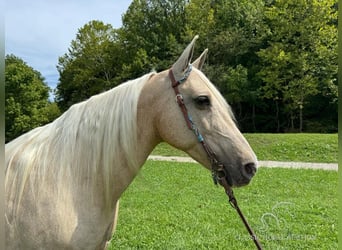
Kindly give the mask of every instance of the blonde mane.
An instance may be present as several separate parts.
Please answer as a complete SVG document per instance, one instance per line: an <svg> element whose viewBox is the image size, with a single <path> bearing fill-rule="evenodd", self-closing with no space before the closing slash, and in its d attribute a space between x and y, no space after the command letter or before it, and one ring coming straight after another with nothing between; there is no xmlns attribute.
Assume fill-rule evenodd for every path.
<svg viewBox="0 0 342 250"><path fill-rule="evenodd" d="M44 187L44 182L52 182L58 192L58 195L63 195L70 186L87 178L88 187L96 186L99 176L103 182L105 203L110 202L111 188L111 182L113 174L113 165L122 163L133 169L138 168L135 156L137 144L137 107L140 94L143 86L154 73L149 73L140 78L125 83L104 93L93 96L88 100L74 105L60 117L50 124L37 128L18 138L6 145L6 170L5 187L9 196L13 197L18 208L21 201L25 186L29 184L33 187ZM54 197L57 199L62 197Z"/></svg>

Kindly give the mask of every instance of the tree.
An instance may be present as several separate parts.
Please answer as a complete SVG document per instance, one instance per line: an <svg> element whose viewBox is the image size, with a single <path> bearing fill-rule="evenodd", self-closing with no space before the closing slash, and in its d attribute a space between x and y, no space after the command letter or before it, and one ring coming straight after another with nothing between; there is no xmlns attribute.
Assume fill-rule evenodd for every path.
<svg viewBox="0 0 342 250"><path fill-rule="evenodd" d="M203 0L193 0L186 6L185 11L186 17L185 15L186 20L185 24L187 29L185 30L188 40L192 39L195 35L199 35L201 39L198 40L199 47L207 48L210 42L209 33L210 35L215 27L215 23L214 10L211 1Z"/></svg>
<svg viewBox="0 0 342 250"><path fill-rule="evenodd" d="M120 60L122 60L121 49L118 45L117 40L117 31L109 24L105 24L100 21L91 21L78 30L75 40L72 41L69 50L64 56L60 57L57 68L60 75L59 82L57 86L56 97L56 101L61 109L65 110L73 104L84 100L92 96L117 85L116 77L121 70L121 65Z"/></svg>
<svg viewBox="0 0 342 250"><path fill-rule="evenodd" d="M140 75L142 73L154 69L158 71L170 67L184 47L182 40L185 28L185 7L188 1L186 0L133 0L127 11L123 16L122 20L123 24L120 38L127 61L126 64L134 64L134 60L138 60L137 53L146 54L148 59L141 67Z"/></svg>
<svg viewBox="0 0 342 250"><path fill-rule="evenodd" d="M194 56L209 47L208 61L203 70L211 81L215 84L236 112L236 117L243 131L281 132L295 129L300 131L304 129L315 130L317 122L322 125L332 123L330 131L335 131L337 127L337 39L336 34L337 20L336 16L337 8L336 0L288 0L257 1L241 0L214 0L210 1L200 0L133 0L127 11L122 17L122 27L114 30L111 26L98 21L90 22L80 29L67 54L60 58L58 66L60 74L60 82L57 88L57 103L64 110L74 103L115 86L129 79L133 79L152 70L161 71L171 66L192 37L197 33L201 36Z"/></svg>
<svg viewBox="0 0 342 250"><path fill-rule="evenodd" d="M7 142L28 131L38 126L44 125L54 119L59 115L59 111L54 104L52 104L48 101L49 93L49 88L40 73L29 66L21 59L13 55L7 55L5 59L5 123L6 121L5 130L6 142Z"/></svg>
<svg viewBox="0 0 342 250"><path fill-rule="evenodd" d="M259 74L264 84L260 89L264 98L273 99L276 103L281 102L284 104L285 110L290 116L290 126L293 131L295 128L295 120L299 120L298 128L300 132L303 130L303 111L309 98L319 93L323 85L328 89L334 91L334 85L338 83L336 81L337 67L337 31L333 21L336 17L336 12L333 7L335 1L301 0L276 0L273 4L267 7L265 13L265 20L268 25L271 35L268 40L268 47L259 51L258 54L263 64Z"/></svg>
<svg viewBox="0 0 342 250"><path fill-rule="evenodd" d="M202 48L209 47L208 63L204 68L204 70L213 83L218 87L223 95L233 107L236 112L236 117L240 124L242 129L256 130L255 113L257 103L257 90L260 83L253 79L256 71L254 68L257 63L258 59L255 52L263 46L263 40L266 34L263 22L263 12L264 4L262 0L252 1L230 0L232 1L218 0L212 1L196 0L192 0L186 8L187 28L186 32L191 35L200 34L201 38L199 42Z"/></svg>

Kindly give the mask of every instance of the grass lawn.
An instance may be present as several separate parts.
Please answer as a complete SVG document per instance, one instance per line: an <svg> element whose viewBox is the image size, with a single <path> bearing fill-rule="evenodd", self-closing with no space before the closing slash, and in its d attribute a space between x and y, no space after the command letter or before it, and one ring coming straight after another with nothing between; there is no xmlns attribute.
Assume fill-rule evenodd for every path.
<svg viewBox="0 0 342 250"><path fill-rule="evenodd" d="M333 163L337 162L338 150L338 134L243 134L246 138L255 152L259 160L291 161L310 162L314 162ZM185 153L174 148L165 143L162 143L151 153L155 155L172 156L187 156Z"/></svg>
<svg viewBox="0 0 342 250"><path fill-rule="evenodd" d="M109 249L254 249L254 246L236 212L228 203L222 187L214 187L210 176L210 172L199 165L194 163L152 162L148 160L141 172L121 198L118 225ZM257 174L249 186L234 190L241 208L260 240L265 249L337 249L337 171L331 171L292 169L274 169L260 168Z"/></svg>

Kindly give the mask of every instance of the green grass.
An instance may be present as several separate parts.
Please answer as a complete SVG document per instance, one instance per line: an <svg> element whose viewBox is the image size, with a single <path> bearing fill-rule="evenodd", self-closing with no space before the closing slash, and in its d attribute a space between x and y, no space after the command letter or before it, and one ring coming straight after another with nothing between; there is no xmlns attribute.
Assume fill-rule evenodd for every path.
<svg viewBox="0 0 342 250"><path fill-rule="evenodd" d="M243 134L246 138L255 152L259 160L293 161L308 162L316 162L333 163L337 162L338 150L338 134ZM183 152L178 150L164 143L162 143L151 153L155 155L172 156L188 156Z"/></svg>
<svg viewBox="0 0 342 250"><path fill-rule="evenodd" d="M120 210L117 230L113 237L112 243L109 249L254 249L253 242L248 238L248 234L235 211L228 205L226 197L222 188L214 186L211 180L209 171L197 164L186 163L157 162L147 161L140 174L126 191L120 201ZM242 210L261 241L265 249L337 249L337 213L338 209L336 192L337 180L337 172L331 171L292 169L274 169L260 168L250 185L234 190Z"/></svg>

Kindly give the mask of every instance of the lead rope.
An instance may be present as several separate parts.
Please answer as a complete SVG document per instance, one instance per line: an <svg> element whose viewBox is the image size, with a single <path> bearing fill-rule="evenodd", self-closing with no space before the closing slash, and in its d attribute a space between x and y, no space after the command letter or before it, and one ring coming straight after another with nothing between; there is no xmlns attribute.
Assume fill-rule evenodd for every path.
<svg viewBox="0 0 342 250"><path fill-rule="evenodd" d="M180 80L176 81L171 68L169 71L169 76L171 80L173 89L175 90L176 100L180 108L185 119L187 125L189 129L193 131L197 138L200 143L207 154L210 160L212 169L212 176L215 184L219 184L224 187L226 193L229 199L229 202L239 215L258 250L262 250L262 247L256 235L248 223L242 212L239 207L231 187L232 185L232 181L231 177L224 167L223 164L218 161L214 153L209 146L205 142L203 137L194 123L191 116L188 112L184 102L182 94L178 91L178 85L184 82L188 77L192 69L191 63L185 73L184 77Z"/></svg>
<svg viewBox="0 0 342 250"><path fill-rule="evenodd" d="M256 246L258 250L262 250L263 249L260 242L259 241L257 235L256 235L246 219L238 205L238 203L235 197L232 189L228 184L225 178L219 178L219 182L224 188L226 193L229 198L229 202L234 209L236 210L244 224L251 238Z"/></svg>

